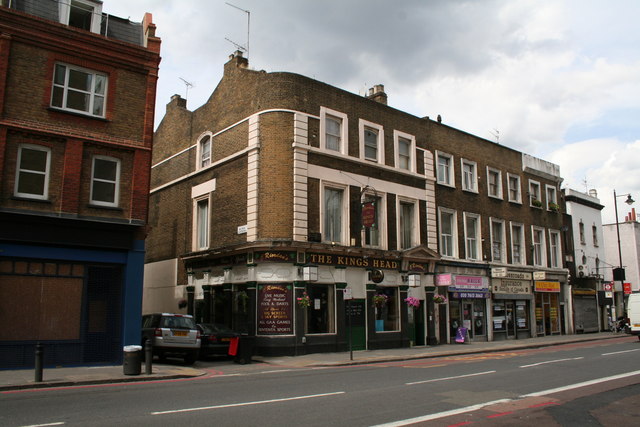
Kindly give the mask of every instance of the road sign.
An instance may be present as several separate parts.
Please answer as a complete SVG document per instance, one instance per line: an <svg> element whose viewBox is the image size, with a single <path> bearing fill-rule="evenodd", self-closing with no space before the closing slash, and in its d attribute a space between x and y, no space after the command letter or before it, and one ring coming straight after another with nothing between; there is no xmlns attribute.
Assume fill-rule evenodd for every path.
<svg viewBox="0 0 640 427"><path fill-rule="evenodd" d="M613 289L613 283L609 282L610 283L603 283L603 287L604 291L612 291Z"/></svg>

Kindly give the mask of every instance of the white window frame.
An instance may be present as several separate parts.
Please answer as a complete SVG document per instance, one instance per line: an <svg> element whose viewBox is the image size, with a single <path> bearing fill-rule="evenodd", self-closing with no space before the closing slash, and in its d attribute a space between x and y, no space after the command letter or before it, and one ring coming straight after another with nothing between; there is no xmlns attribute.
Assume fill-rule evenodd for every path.
<svg viewBox="0 0 640 427"><path fill-rule="evenodd" d="M18 153L16 165L16 170L14 194L17 197L42 200L48 200L48 193L51 169L51 149L43 146L31 144L20 144L18 148ZM35 151L41 151L46 153L45 171L25 169L21 169L21 162L24 149ZM19 192L20 177L21 173L29 174L44 175L43 189L42 194L26 193Z"/></svg>
<svg viewBox="0 0 640 427"><path fill-rule="evenodd" d="M437 183L443 185L451 187L455 187L454 160L453 156L447 153L436 151L436 179ZM442 158L447 158L449 162L449 168L446 179L441 179L440 168L440 164L439 160L442 156Z"/></svg>
<svg viewBox="0 0 640 427"><path fill-rule="evenodd" d="M398 196L396 201L397 223L397 250L405 250L417 245L419 241L419 205L417 200L404 197ZM413 214L411 220L411 243L409 247L403 247L403 241L402 218L402 211L401 209L403 204L413 206L412 210Z"/></svg>
<svg viewBox="0 0 640 427"><path fill-rule="evenodd" d="M534 266L541 267L546 267L547 264L546 239L545 229L541 227L531 226L531 230L532 254L533 259L532 260ZM535 237L538 232L542 240L537 244ZM538 261L536 254L537 245L539 246L540 253L539 254L540 258Z"/></svg>
<svg viewBox="0 0 640 427"><path fill-rule="evenodd" d="M394 141L395 163L396 167L403 170L407 170L411 172L416 172L416 158L415 154L416 146L416 140L415 136L407 133L396 130L395 129L393 135ZM401 139L405 140L409 142L409 155L408 168L404 168L400 166L400 151L399 153L400 141Z"/></svg>
<svg viewBox="0 0 640 427"><path fill-rule="evenodd" d="M379 205L376 206L378 216L376 219L376 224L378 233L379 245L374 245L366 244L366 234L368 231L363 226L361 232L361 241L363 247L381 249L386 249L387 243L386 198L386 194L377 193L366 191L361 198L362 203L370 198L377 197L379 198Z"/></svg>
<svg viewBox="0 0 640 427"><path fill-rule="evenodd" d="M60 24L69 25L70 13L72 4L75 3L85 6L91 9L92 18L89 32L90 31L97 34L100 34L101 21L102 15L102 4L96 1L86 0L67 0L58 2L59 8L59 14Z"/></svg>
<svg viewBox="0 0 640 427"><path fill-rule="evenodd" d="M551 210L550 204L553 203L558 204L557 197L557 190L555 186L547 185L545 185L546 202L546 206L547 210Z"/></svg>
<svg viewBox="0 0 640 427"><path fill-rule="evenodd" d="M106 115L109 79L107 74L93 70L64 63L56 62L54 66L50 103L51 108L63 111L67 111L92 117L105 118ZM75 88L69 87L69 77L70 71L74 71L91 75L92 77L92 87L87 91ZM70 90L74 92L83 93L89 96L89 102L86 110L77 109L67 106L69 93ZM58 67L65 67L63 84L56 83L56 75ZM95 83L98 76L104 79L104 84L103 93L97 93ZM101 115L94 113L95 102L99 97L103 99ZM61 105L54 105L54 97L56 90L62 90L61 99L60 98Z"/></svg>
<svg viewBox="0 0 640 427"><path fill-rule="evenodd" d="M204 169L210 167L212 163L213 136L211 132L207 132L200 136L197 143L196 166L196 170ZM205 158L203 157L205 154L203 150L203 145L208 138L209 146L209 155L207 159L209 164L204 165Z"/></svg>
<svg viewBox="0 0 640 427"><path fill-rule="evenodd" d="M515 265L526 265L527 259L526 253L525 236L525 229L523 224L519 223L511 222L510 225L511 251L511 263ZM516 247L519 247L520 259L519 263L516 261L514 256ZM513 236L517 234L519 235L519 243L518 245ZM514 227L520 228L518 233L514 233Z"/></svg>
<svg viewBox="0 0 640 427"><path fill-rule="evenodd" d="M509 202L517 203L521 204L522 202L521 179L519 175L507 173L508 194L508 198ZM511 182L512 179L515 179L517 182L517 187L512 187ZM513 198L512 195L513 190L516 190L516 198Z"/></svg>
<svg viewBox="0 0 640 427"><path fill-rule="evenodd" d="M480 215L467 212L463 212L463 216L465 249L465 259L478 261L482 260L481 229L481 219ZM468 236L468 228L467 226L469 221L475 221L475 236ZM475 257L470 255L470 244L474 246L475 253Z"/></svg>
<svg viewBox="0 0 640 427"><path fill-rule="evenodd" d="M538 206L534 206L533 201L536 200L540 201L540 203L542 203L542 196L541 192L542 188L540 182L533 180L529 180L529 202L531 207L536 207ZM537 188L537 197L534 197L534 193L533 188ZM541 204L540 208L543 206Z"/></svg>
<svg viewBox="0 0 640 427"><path fill-rule="evenodd" d="M478 173L477 162L462 158L461 161L461 182L462 190L470 192L478 193ZM465 166L470 166L472 169L471 174L468 174L465 170ZM469 183L469 179L473 180Z"/></svg>
<svg viewBox="0 0 640 427"><path fill-rule="evenodd" d="M117 207L119 204L119 193L120 187L121 165L120 159L108 156L98 155L95 155L92 160L91 184L90 189L90 204L98 206ZM116 176L114 181L101 178L96 178L95 173L95 168L96 160L101 160L111 162L116 164ZM94 199L94 182L102 182L112 184L114 185L114 198L113 202L109 202L97 200Z"/></svg>
<svg viewBox="0 0 640 427"><path fill-rule="evenodd" d="M507 254L506 245L507 247L506 236L505 221L501 219L495 218L490 218L489 222L490 226L491 257L491 261L507 264ZM499 225L501 233L500 248L500 259L496 260L494 256L494 243L496 240L494 234L494 225Z"/></svg>
<svg viewBox="0 0 640 427"><path fill-rule="evenodd" d="M457 219L457 215L456 211L448 208L438 207L438 244L440 249L440 253L443 257L452 258L458 258L458 238ZM444 213L452 215L451 228L451 254L445 254L442 249L443 245L442 242L443 238L442 229L442 214Z"/></svg>
<svg viewBox="0 0 640 427"><path fill-rule="evenodd" d="M211 193L206 193L205 195L193 198L193 242L192 246L194 251L199 251L208 249L210 247L211 235L211 213L212 209L211 202ZM206 202L207 206L207 213L205 233L205 242L200 242L200 236L202 232L199 207L201 202Z"/></svg>
<svg viewBox="0 0 640 427"><path fill-rule="evenodd" d="M361 119L359 121L360 160L362 160L375 162L380 164L384 164L384 129L381 125ZM376 158L370 158L366 156L365 132L367 128L374 131L376 134Z"/></svg>
<svg viewBox="0 0 640 427"><path fill-rule="evenodd" d="M487 167L487 193L489 197L500 199L503 199L502 172L499 170L491 167ZM496 190L495 194L492 194L491 189L492 181L491 177L495 174L496 178L497 176Z"/></svg>
<svg viewBox="0 0 640 427"><path fill-rule="evenodd" d="M561 252L561 235L560 231L556 230L549 230L549 234L550 266L552 268L559 268L562 266L561 261L562 263ZM556 239L556 246L553 245L554 239L553 240L554 235Z"/></svg>
<svg viewBox="0 0 640 427"><path fill-rule="evenodd" d="M320 148L330 153L338 153L343 155L347 155L348 141L348 118L346 114L325 107L321 107L320 112ZM340 135L339 150L334 150L326 147L326 123L327 117L339 119L341 123Z"/></svg>
<svg viewBox="0 0 640 427"><path fill-rule="evenodd" d="M349 229L349 219L348 198L349 200L348 186L342 184L323 182L322 185L320 221L321 219L321 229L322 241L326 243L345 245L347 241ZM340 224L341 228L340 235L338 240L328 240L327 235L325 221L326 212L325 193L327 189L342 191L342 197L340 215L341 213Z"/></svg>
<svg viewBox="0 0 640 427"><path fill-rule="evenodd" d="M582 218L579 222L579 236L580 244L585 245L586 245L585 230L584 221L583 223Z"/></svg>
<svg viewBox="0 0 640 427"><path fill-rule="evenodd" d="M599 247L598 232L596 224L592 225L592 234L593 246L595 247Z"/></svg>

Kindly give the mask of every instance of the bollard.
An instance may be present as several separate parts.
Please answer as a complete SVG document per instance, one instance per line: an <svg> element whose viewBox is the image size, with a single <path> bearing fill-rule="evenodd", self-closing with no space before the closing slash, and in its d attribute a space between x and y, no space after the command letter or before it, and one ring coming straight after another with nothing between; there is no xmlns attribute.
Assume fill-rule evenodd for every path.
<svg viewBox="0 0 640 427"><path fill-rule="evenodd" d="M150 340L145 341L145 349L144 347L145 355L145 374L148 375L152 374L152 366L153 352L152 345Z"/></svg>
<svg viewBox="0 0 640 427"><path fill-rule="evenodd" d="M43 382L43 358L44 352L42 343L37 342L35 349L35 382Z"/></svg>

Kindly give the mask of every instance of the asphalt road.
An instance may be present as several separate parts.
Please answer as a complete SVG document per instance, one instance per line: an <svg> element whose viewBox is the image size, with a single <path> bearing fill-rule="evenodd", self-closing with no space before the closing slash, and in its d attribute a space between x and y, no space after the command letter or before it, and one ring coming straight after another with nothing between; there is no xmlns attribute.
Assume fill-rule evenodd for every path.
<svg viewBox="0 0 640 427"><path fill-rule="evenodd" d="M18 391L0 394L0 426L64 425L150 425L281 426L286 425L339 426L405 425L416 423L423 425L530 425L540 423L547 425L631 425L639 414L640 400L640 343L631 338L563 345L540 349L458 356L335 368L296 369L274 368L260 363L241 367L213 362L207 364L210 375L194 379Z"/></svg>

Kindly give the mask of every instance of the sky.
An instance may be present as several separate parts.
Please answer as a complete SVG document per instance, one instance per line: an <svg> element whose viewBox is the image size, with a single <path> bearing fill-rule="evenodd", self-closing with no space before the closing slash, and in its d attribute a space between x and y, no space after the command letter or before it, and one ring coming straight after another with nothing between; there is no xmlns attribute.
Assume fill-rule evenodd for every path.
<svg viewBox="0 0 640 427"><path fill-rule="evenodd" d="M640 210L640 0L627 0L267 0L103 0L103 12L140 22L146 11L152 13L162 45L156 105L156 125L160 122L172 94L181 94L192 111L206 102L222 77L223 65L237 48L248 49L249 66L256 70L293 72L304 75L362 96L376 84L384 84L390 106L419 117L441 115L444 124L557 164L564 179L562 187L584 192L595 188L603 208L603 224L615 222L613 190L619 195L631 194ZM621 222L630 209L619 196L618 211Z"/></svg>

